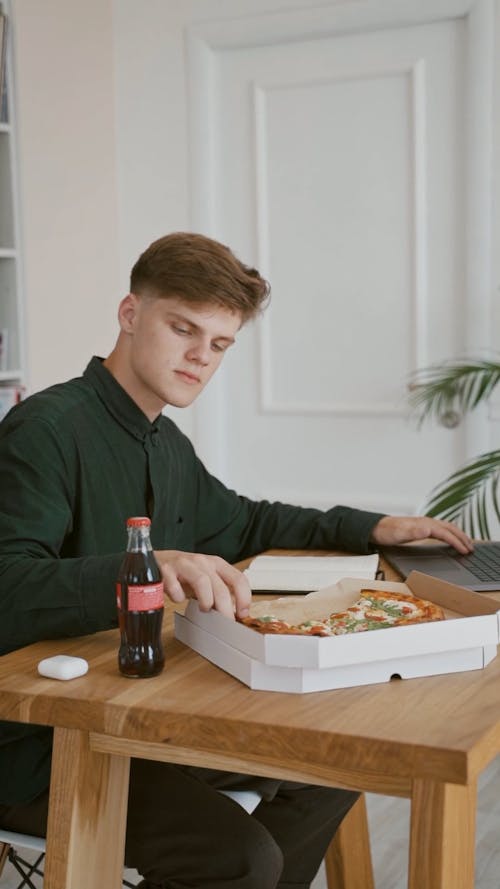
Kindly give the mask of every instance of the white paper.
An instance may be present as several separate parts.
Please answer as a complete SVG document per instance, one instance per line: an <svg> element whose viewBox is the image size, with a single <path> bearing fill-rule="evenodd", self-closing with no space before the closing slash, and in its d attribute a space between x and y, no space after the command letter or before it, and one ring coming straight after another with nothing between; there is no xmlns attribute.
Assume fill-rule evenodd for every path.
<svg viewBox="0 0 500 889"><path fill-rule="evenodd" d="M333 584L342 579L349 577L374 580L378 566L378 553L365 556L259 556L254 559L244 573L249 581L252 590L309 592Z"/></svg>

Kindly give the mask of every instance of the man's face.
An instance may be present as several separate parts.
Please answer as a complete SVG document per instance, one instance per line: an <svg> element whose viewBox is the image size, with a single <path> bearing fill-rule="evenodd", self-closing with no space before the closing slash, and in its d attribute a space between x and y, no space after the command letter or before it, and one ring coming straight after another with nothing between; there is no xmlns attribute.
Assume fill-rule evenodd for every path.
<svg viewBox="0 0 500 889"><path fill-rule="evenodd" d="M242 322L241 315L213 303L193 304L179 298L159 298L129 294L122 302L120 308L120 320L127 347L123 384L131 396L152 421L166 404L181 408L190 405L208 382L219 365L227 348L232 345Z"/></svg>

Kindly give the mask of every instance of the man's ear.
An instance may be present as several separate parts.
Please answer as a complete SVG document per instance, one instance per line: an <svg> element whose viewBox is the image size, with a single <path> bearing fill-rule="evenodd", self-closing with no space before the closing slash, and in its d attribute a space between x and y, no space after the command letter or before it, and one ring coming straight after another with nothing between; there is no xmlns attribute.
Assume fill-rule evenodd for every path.
<svg viewBox="0 0 500 889"><path fill-rule="evenodd" d="M139 300L135 294L129 293L120 302L118 310L118 318L121 330L125 333L132 333L134 328L134 324L138 314Z"/></svg>

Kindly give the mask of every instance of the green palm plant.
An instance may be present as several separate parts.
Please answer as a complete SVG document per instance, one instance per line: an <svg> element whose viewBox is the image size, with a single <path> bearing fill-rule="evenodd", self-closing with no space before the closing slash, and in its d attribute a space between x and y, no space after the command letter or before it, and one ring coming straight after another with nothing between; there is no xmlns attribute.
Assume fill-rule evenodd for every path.
<svg viewBox="0 0 500 889"><path fill-rule="evenodd" d="M410 403L421 424L426 420L437 419L443 424L451 427L457 425L463 415L487 400L500 381L500 364L486 360L465 360L436 365L419 371L413 376L410 386ZM434 488L430 495L426 508L428 515L456 522L473 537L490 539L490 518L493 514L500 523L500 497L499 493L500 463L500 450L494 450L483 454L467 463Z"/></svg>

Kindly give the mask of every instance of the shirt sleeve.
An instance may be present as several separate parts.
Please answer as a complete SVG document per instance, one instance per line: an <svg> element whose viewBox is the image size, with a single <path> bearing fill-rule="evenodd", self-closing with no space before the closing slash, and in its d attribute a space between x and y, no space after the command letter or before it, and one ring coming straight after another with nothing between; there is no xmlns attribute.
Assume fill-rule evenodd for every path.
<svg viewBox="0 0 500 889"><path fill-rule="evenodd" d="M361 554L373 552L375 548L370 541L371 531L384 514L366 511L338 505L326 511L289 505L278 502L253 501L229 489L208 473L202 463L198 461L197 469L198 477L197 544L198 551L210 554L217 554L232 562L254 555L270 548L329 549L338 549Z"/></svg>
<svg viewBox="0 0 500 889"><path fill-rule="evenodd" d="M71 534L73 522L71 476L67 466L68 455L54 428L40 419L28 418L19 423L10 420L2 425L0 442L0 654L41 639L81 635L116 625L116 605L112 592L121 558L120 554L66 558L62 557L64 541Z"/></svg>

